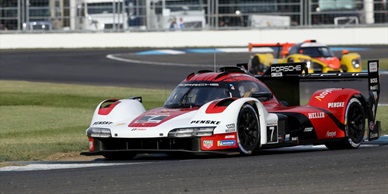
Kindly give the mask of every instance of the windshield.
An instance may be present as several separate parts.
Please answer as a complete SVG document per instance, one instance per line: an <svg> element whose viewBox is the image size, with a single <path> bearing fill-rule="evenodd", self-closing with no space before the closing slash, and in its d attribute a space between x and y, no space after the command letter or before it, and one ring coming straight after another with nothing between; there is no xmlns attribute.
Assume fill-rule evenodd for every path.
<svg viewBox="0 0 388 194"><path fill-rule="evenodd" d="M311 57L334 57L334 53L327 47L303 47L305 48L301 48L301 54L307 55Z"/></svg>
<svg viewBox="0 0 388 194"><path fill-rule="evenodd" d="M204 105L206 103L216 99L231 97L231 95L227 88L220 87L218 83L184 83L179 85L174 90L170 96L165 102L164 107L169 108L187 108Z"/></svg>

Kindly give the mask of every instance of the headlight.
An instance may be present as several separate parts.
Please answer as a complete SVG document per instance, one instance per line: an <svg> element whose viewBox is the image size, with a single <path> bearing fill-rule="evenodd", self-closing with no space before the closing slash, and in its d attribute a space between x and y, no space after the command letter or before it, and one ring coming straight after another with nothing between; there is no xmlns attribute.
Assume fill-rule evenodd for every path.
<svg viewBox="0 0 388 194"><path fill-rule="evenodd" d="M361 60L359 59L353 59L352 62L352 66L355 68L360 68L361 66Z"/></svg>
<svg viewBox="0 0 388 194"><path fill-rule="evenodd" d="M110 129L106 128L89 128L87 131L87 135L88 137L103 138L107 138L111 137L111 133Z"/></svg>
<svg viewBox="0 0 388 194"><path fill-rule="evenodd" d="M213 131L215 127L196 127L194 128L183 128L173 129L173 130L169 132L168 136L171 137L196 137L207 136L211 136L213 135Z"/></svg>

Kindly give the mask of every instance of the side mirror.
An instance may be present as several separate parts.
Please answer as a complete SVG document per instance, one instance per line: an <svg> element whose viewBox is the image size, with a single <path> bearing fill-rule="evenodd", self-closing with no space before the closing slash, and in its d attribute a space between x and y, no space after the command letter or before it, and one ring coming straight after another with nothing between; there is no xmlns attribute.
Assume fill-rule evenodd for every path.
<svg viewBox="0 0 388 194"><path fill-rule="evenodd" d="M273 98L273 94L270 92L265 92L255 91L251 93L250 96L251 97L255 98L262 102L270 100Z"/></svg>
<svg viewBox="0 0 388 194"><path fill-rule="evenodd" d="M131 97L128 99L136 100L140 102L141 104L142 102L142 97L140 96L133 96L135 97Z"/></svg>

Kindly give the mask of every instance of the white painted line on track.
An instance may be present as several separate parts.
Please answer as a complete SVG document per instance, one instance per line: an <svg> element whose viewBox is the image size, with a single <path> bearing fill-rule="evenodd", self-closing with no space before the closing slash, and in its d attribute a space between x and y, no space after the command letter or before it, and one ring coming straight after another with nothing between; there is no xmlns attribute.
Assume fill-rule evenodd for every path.
<svg viewBox="0 0 388 194"><path fill-rule="evenodd" d="M100 163L91 161L86 163L82 162L69 162L71 163L63 162L43 162L33 163L23 162L15 163L16 166L8 166L0 168L0 172L15 171L31 171L44 170L67 169L81 168L94 167L112 166L123 165L136 165L143 164L151 162L133 162L121 163L109 162ZM263 149L263 151L292 151L315 150L325 150L327 149L325 145L299 145L301 146L287 147L275 148L267 149ZM369 142L367 141L362 144L361 143L361 147L377 147L381 145L381 144L386 145L388 141L388 135L383 135L377 140Z"/></svg>
<svg viewBox="0 0 388 194"><path fill-rule="evenodd" d="M156 62L148 61L144 61L129 59L122 58L117 56L114 54L110 54L106 56L106 57L110 59L119 61L132 63L145 64L156 65L169 66L173 66L190 67L213 67L213 65L204 65L196 64L172 63Z"/></svg>
<svg viewBox="0 0 388 194"><path fill-rule="evenodd" d="M184 54L187 52L176 50L159 50L162 52L169 54L174 54L172 55L179 54Z"/></svg>
<svg viewBox="0 0 388 194"><path fill-rule="evenodd" d="M184 54L187 52L178 50L164 49L166 50L148 50L135 53L138 55L173 55Z"/></svg>
<svg viewBox="0 0 388 194"><path fill-rule="evenodd" d="M8 166L0 168L0 172L9 171L27 171L46 170L62 169L79 168L94 167L111 166L124 165L133 164L137 164L135 163L86 163L88 164L82 163L64 163L60 164L50 163L41 163L37 164L28 164L24 166L19 166L21 165L15 166Z"/></svg>

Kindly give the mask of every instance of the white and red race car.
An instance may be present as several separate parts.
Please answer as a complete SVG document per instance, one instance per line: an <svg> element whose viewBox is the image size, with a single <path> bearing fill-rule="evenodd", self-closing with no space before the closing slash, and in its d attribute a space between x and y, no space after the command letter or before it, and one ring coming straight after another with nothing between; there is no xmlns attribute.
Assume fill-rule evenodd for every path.
<svg viewBox="0 0 388 194"><path fill-rule="evenodd" d="M147 110L142 106L142 97L135 97L128 99L111 99L105 100L98 105L86 134L89 140L89 151L80 154L85 155L102 155L109 159L130 159L141 153L191 153L202 154L213 153L250 155L259 149L310 144L324 144L330 149L358 148L363 141L370 141L379 138L380 128L380 121L376 121L376 112L379 96L379 63L376 59L368 62L368 73L308 74L301 73L307 68L305 63L274 64L262 75L250 75L244 66L220 68L220 72L202 71L188 75L175 89L166 101L163 107ZM316 91L311 97L307 105L300 105L299 82L307 79L322 79L326 80L341 79L367 79L369 84L369 97L364 96L360 91L349 88L327 88ZM368 135L363 137L367 131Z"/></svg>

